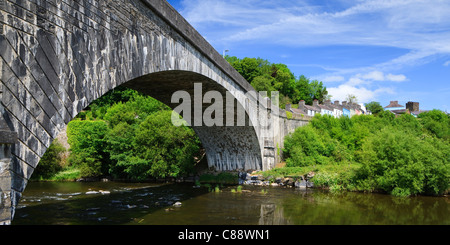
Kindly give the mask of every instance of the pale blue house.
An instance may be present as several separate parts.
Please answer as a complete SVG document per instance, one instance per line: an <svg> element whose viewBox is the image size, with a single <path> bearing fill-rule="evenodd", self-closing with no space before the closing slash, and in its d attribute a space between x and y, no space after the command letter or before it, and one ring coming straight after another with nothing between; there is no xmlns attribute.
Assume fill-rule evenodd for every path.
<svg viewBox="0 0 450 245"><path fill-rule="evenodd" d="M387 106L383 108L386 110L391 111L404 110L406 109L405 106L403 106L398 103L398 101L390 101L390 104Z"/></svg>
<svg viewBox="0 0 450 245"><path fill-rule="evenodd" d="M343 116L351 117L350 110L345 108L343 108Z"/></svg>

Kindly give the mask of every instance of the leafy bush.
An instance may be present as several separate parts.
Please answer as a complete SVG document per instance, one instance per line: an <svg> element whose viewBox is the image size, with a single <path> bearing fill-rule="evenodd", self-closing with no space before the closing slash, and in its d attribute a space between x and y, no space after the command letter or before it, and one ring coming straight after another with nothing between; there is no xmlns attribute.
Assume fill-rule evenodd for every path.
<svg viewBox="0 0 450 245"><path fill-rule="evenodd" d="M104 138L108 130L108 124L104 121L95 121L87 120L83 121L79 120L74 120L69 123L67 128L68 142L70 145L70 150L69 163L80 168L82 176L85 177L99 176L107 173L107 169L109 162L109 154L105 151L106 147L106 142Z"/></svg>
<svg viewBox="0 0 450 245"><path fill-rule="evenodd" d="M360 154L360 159L363 166L361 170L367 178L374 180L376 187L395 195L414 195L422 193L433 194L441 194L448 188L449 172L449 156L450 148L446 145L437 142L431 139L422 139L416 136L399 131L391 127L387 127L382 130L374 134L367 139ZM439 144L440 150L432 144Z"/></svg>
<svg viewBox="0 0 450 245"><path fill-rule="evenodd" d="M357 171L345 176L338 175L340 179L345 180L338 183L328 183L326 174L322 176L318 175L316 180L317 184L330 186L339 185L339 189L344 186L349 189L364 191L383 190L394 195L406 196L420 194L440 195L449 189L450 169L449 121L448 117L444 112L434 111L421 115L419 119L407 114L397 117L387 111L382 111L376 116L359 115L351 118L343 117L338 119L328 116L316 115L309 124L300 128L290 135L286 136L284 154L286 159L287 167L297 167L333 164L346 166L342 163L361 163L362 167Z"/></svg>
<svg viewBox="0 0 450 245"><path fill-rule="evenodd" d="M120 175L133 179L141 180L152 177L175 177L180 174L188 172L193 169L194 163L193 157L199 150L199 141L193 130L187 127L176 127L171 124L171 111L158 111L147 117L143 122L138 125L132 126L122 123L115 126L109 133L107 137L108 146L108 150L114 163L110 171L117 176Z"/></svg>
<svg viewBox="0 0 450 245"><path fill-rule="evenodd" d="M300 166L304 166L316 164L322 164L328 162L328 156L330 155L327 146L323 141L320 136L313 128L309 127L302 127L295 131L292 135L286 136L285 142L284 155L287 159L286 161L288 167Z"/></svg>
<svg viewBox="0 0 450 245"><path fill-rule="evenodd" d="M45 153L41 158L38 164L38 166L34 171L32 177L34 179L47 179L53 176L57 173L63 169L63 167L61 164L62 160L62 156L66 151L63 145L55 139L51 144Z"/></svg>
<svg viewBox="0 0 450 245"><path fill-rule="evenodd" d="M444 113L444 112L437 110L434 110L430 111L421 113L418 117L421 119L421 123L427 132L437 137L438 138L450 141L450 121L449 116Z"/></svg>
<svg viewBox="0 0 450 245"><path fill-rule="evenodd" d="M154 178L174 177L192 170L194 166L194 155L199 152L200 142L192 129L187 127L175 127L171 122L171 111L169 107L151 97L127 90L120 90L120 92L112 91L89 107L95 108L95 113L91 111L85 113L81 119L70 122L68 126L68 137L72 153L69 159L71 164L80 168L83 177L106 175L111 175L116 178L139 180ZM114 98L121 100L113 104Z"/></svg>

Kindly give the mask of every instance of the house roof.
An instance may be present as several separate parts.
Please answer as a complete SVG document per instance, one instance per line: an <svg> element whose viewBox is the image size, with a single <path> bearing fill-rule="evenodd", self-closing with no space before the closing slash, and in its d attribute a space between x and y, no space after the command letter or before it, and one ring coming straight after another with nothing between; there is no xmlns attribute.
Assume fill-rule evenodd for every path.
<svg viewBox="0 0 450 245"><path fill-rule="evenodd" d="M329 111L333 111L333 109L328 106L321 104L317 105L322 109L329 110Z"/></svg>
<svg viewBox="0 0 450 245"><path fill-rule="evenodd" d="M320 109L314 106L305 105L305 108L311 110L315 111L319 111L320 113Z"/></svg>
<svg viewBox="0 0 450 245"><path fill-rule="evenodd" d="M383 108L388 108L401 107L405 107L401 105L397 102L399 101L390 101L390 104L387 106Z"/></svg>
<svg viewBox="0 0 450 245"><path fill-rule="evenodd" d="M305 112L303 110L295 108L291 108L291 111L294 113L300 114L304 114Z"/></svg>
<svg viewBox="0 0 450 245"><path fill-rule="evenodd" d="M391 110L392 113L397 114L402 114L407 113L410 111L406 109L400 109L398 110Z"/></svg>

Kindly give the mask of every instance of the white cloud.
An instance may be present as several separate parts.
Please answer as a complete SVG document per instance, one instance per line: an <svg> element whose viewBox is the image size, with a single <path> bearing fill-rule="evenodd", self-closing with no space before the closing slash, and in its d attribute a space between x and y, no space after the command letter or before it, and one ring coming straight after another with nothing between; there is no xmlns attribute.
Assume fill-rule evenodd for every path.
<svg viewBox="0 0 450 245"><path fill-rule="evenodd" d="M450 0L432 0L428 1L418 0L349 0L327 1L286 0L182 0L183 8L180 12L193 26L215 46L240 47L259 48L261 43L265 48L274 44L274 49L284 47L279 55L286 53L286 47L292 51L291 56L301 59L303 50L311 48L322 51L311 59L309 53L305 52L305 61L288 61L308 68L295 71L296 75L309 70L315 73L313 77L326 83L327 89L334 99L342 100L350 93L356 94L361 102L370 102L386 95L385 100L397 90L405 93L402 82L412 83L407 89L419 88L417 78L407 73L413 67L428 64L450 55ZM351 49L354 44L364 48L376 47L380 54L373 52L365 56L344 52ZM450 68L450 59L438 64ZM341 47L345 47L342 52L329 52L332 48L340 51ZM292 68L296 65L286 64ZM429 74L430 78L436 74Z"/></svg>
<svg viewBox="0 0 450 245"><path fill-rule="evenodd" d="M341 82L345 80L346 79L342 76L334 75L331 75L329 76L322 77L317 79L320 80L324 82Z"/></svg>
<svg viewBox="0 0 450 245"><path fill-rule="evenodd" d="M447 28L450 24L450 1L444 1L434 0L430 1L414 0L390 1L371 0L361 1L334 1L329 4L312 4L306 1L270 0L263 1L253 0L184 0L182 13L185 18L197 28L201 29L211 42L237 43L248 40L256 40L261 43L272 43L276 45L287 45L292 47L344 45L353 45L380 46L407 49L408 53L379 64L379 68L397 69L402 67L427 62L427 58L442 53L450 54L450 33ZM402 77L396 77L391 81L402 80Z"/></svg>
<svg viewBox="0 0 450 245"><path fill-rule="evenodd" d="M427 47L437 48L441 49L443 44L448 48L450 44L445 44L442 40L448 40L449 35L446 31L450 20L450 2L446 1L385 1L375 0L371 1L357 2L351 6L340 11L324 7L316 9L312 12L294 12L287 9L301 1L295 1L284 8L264 9L271 12L265 16L256 14L261 11L259 3L253 6L257 11L251 15L251 28L242 29L229 39L243 40L254 39L270 41L282 41L290 45L303 45L354 44L377 45L415 49L421 49ZM240 19L243 17L228 15L230 19ZM242 0L241 6L249 1ZM283 14L278 14L281 9Z"/></svg>
<svg viewBox="0 0 450 245"><path fill-rule="evenodd" d="M345 101L347 96L347 95L351 94L356 96L359 103L367 103L376 100L377 96L388 93L389 94L394 94L394 89L386 87L380 88L373 90L367 89L369 88L353 86L348 84L343 84L339 86L327 88L327 89L333 100Z"/></svg>
<svg viewBox="0 0 450 245"><path fill-rule="evenodd" d="M386 76L386 80L391 81L398 82L402 82L407 80L406 76L402 74L397 75L391 74L387 74Z"/></svg>
<svg viewBox="0 0 450 245"><path fill-rule="evenodd" d="M372 72L362 75L361 74L361 78L369 80L381 81L385 80L385 76L384 76L383 72L379 71L372 71Z"/></svg>
<svg viewBox="0 0 450 245"><path fill-rule="evenodd" d="M352 77L344 84L351 86L366 84L368 83L367 81L357 77Z"/></svg>
<svg viewBox="0 0 450 245"><path fill-rule="evenodd" d="M364 74L357 74L349 80L360 79L372 81L383 81L402 82L407 80L407 79L405 75L401 74L396 75L394 74L388 73L390 74L385 74L381 71L374 71ZM364 82L360 82L358 84L362 83Z"/></svg>
<svg viewBox="0 0 450 245"><path fill-rule="evenodd" d="M327 87L328 93L332 96L333 100L337 100L344 101L349 93L357 96L359 102L365 103L376 100L381 95L386 94L394 94L394 89L390 87L380 86L382 84L388 84L392 85L392 82L401 82L407 80L406 76L402 74L395 75L390 73L386 74L384 72L375 70L370 72L362 73L358 73L350 77L346 82L334 87Z"/></svg>

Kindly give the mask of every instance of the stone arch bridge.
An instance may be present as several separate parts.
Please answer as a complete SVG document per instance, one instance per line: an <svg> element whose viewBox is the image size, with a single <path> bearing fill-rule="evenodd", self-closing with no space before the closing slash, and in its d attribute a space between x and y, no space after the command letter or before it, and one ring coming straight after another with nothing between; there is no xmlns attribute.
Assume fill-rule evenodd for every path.
<svg viewBox="0 0 450 245"><path fill-rule="evenodd" d="M0 0L0 114L0 223L9 224L14 216L14 210L29 179L40 159L53 140L72 118L93 101L117 86L124 85L150 95L174 108L179 104L171 98L175 91L185 91L192 96L193 105L198 102L203 109L198 113L193 106L191 111L194 121L207 110L209 104L195 98L196 94L204 97L210 91L216 91L225 98L231 97L222 105L230 119L221 125L208 126L201 124L191 124L205 148L209 166L222 170L264 170L272 168L277 160L277 147L282 148L284 134L307 122L303 120L287 120L285 112L274 105L267 99L260 99L254 90L191 25L164 0ZM238 125L239 118L245 118L245 125ZM201 84L201 92L193 88Z"/></svg>

